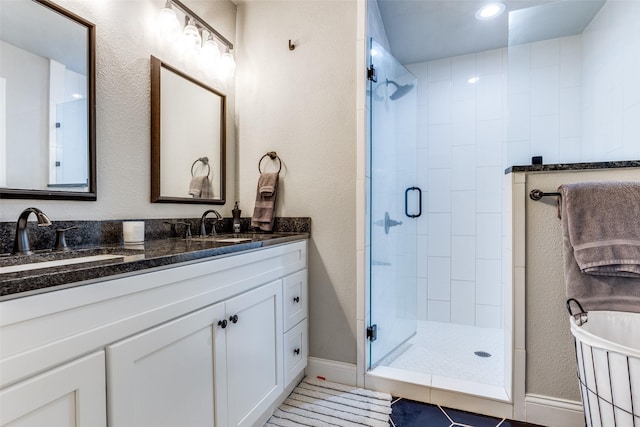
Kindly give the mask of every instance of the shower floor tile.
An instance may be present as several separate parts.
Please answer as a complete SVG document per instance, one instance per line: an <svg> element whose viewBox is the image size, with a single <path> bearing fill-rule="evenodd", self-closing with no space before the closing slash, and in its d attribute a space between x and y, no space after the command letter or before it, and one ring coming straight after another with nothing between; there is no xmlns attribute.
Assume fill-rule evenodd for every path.
<svg viewBox="0 0 640 427"><path fill-rule="evenodd" d="M510 420L496 418L438 406L395 397L392 403L392 410L390 426L395 427L510 427L542 427L537 425Z"/></svg>
<svg viewBox="0 0 640 427"><path fill-rule="evenodd" d="M418 321L417 331L415 336L379 364L387 367L425 374L431 374L495 386L502 386L504 382L504 333L502 329L484 328L448 323L428 321ZM474 352L483 352L490 353L490 357L479 357Z"/></svg>

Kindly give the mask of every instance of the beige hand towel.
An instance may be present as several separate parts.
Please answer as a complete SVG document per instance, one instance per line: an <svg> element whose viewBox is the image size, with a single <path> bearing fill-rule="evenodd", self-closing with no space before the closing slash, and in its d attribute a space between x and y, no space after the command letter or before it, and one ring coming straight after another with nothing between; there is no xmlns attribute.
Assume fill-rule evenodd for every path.
<svg viewBox="0 0 640 427"><path fill-rule="evenodd" d="M259 178L257 188L256 200L251 223L251 227L257 227L264 231L272 231L275 218L275 213L277 193L278 177L278 173L262 173Z"/></svg>
<svg viewBox="0 0 640 427"><path fill-rule="evenodd" d="M213 190L211 182L208 176L204 175L205 176L200 176L192 177L190 182L188 194L193 196L193 198L209 199L214 197Z"/></svg>
<svg viewBox="0 0 640 427"><path fill-rule="evenodd" d="M638 274L640 234L640 182L596 183L565 184L559 188L561 195L561 217L563 229L563 248L565 279L567 298L576 298L586 310L610 310L634 312L640 312L640 278Z"/></svg>

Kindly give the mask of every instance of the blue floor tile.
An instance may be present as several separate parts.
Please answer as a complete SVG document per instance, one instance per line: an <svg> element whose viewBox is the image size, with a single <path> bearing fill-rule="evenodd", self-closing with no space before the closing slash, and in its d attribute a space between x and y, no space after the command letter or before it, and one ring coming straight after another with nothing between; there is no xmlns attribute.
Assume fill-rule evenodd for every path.
<svg viewBox="0 0 640 427"><path fill-rule="evenodd" d="M539 426L534 424L517 421L511 420L506 420L499 426L502 427L542 427L544 426Z"/></svg>
<svg viewBox="0 0 640 427"><path fill-rule="evenodd" d="M433 427L449 427L452 423L437 406L427 404L403 399L399 399L393 403L391 418L393 424L397 427L422 427L426 426Z"/></svg>
<svg viewBox="0 0 640 427"><path fill-rule="evenodd" d="M408 400L400 398L394 398L392 402L392 410L390 426L401 427L455 427L459 425L473 427L495 427L499 425L501 427L544 427L517 421L505 420L501 419L448 408L441 408L435 405Z"/></svg>
<svg viewBox="0 0 640 427"><path fill-rule="evenodd" d="M467 425L475 427L495 427L503 420L483 415L476 414L464 411L457 410L448 408L444 408L444 410L447 414L456 424Z"/></svg>

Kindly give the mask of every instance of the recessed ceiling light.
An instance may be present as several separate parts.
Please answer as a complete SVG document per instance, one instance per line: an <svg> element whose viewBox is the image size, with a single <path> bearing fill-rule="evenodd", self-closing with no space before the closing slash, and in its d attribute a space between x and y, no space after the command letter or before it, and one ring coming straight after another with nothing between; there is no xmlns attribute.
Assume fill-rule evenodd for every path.
<svg viewBox="0 0 640 427"><path fill-rule="evenodd" d="M475 18L479 20L484 20L491 19L498 16L503 13L506 7L504 3L498 2L494 3L490 3L483 6L475 12Z"/></svg>
<svg viewBox="0 0 640 427"><path fill-rule="evenodd" d="M477 83L479 81L479 77L477 76L473 76L475 77L472 77L468 79L468 83L473 84Z"/></svg>

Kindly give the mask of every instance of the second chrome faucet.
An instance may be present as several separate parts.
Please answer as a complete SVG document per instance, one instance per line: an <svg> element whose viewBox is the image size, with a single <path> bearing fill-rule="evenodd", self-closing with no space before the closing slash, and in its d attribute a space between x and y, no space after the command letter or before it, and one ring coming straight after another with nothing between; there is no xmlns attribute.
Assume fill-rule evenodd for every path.
<svg viewBox="0 0 640 427"><path fill-rule="evenodd" d="M221 220L222 220L222 216L221 215L218 211L211 209L206 211L202 214L201 218L200 235L203 237L208 235L207 230L206 232L205 220L208 214L213 213L216 217L216 218L211 228L211 235L216 235L216 223Z"/></svg>

